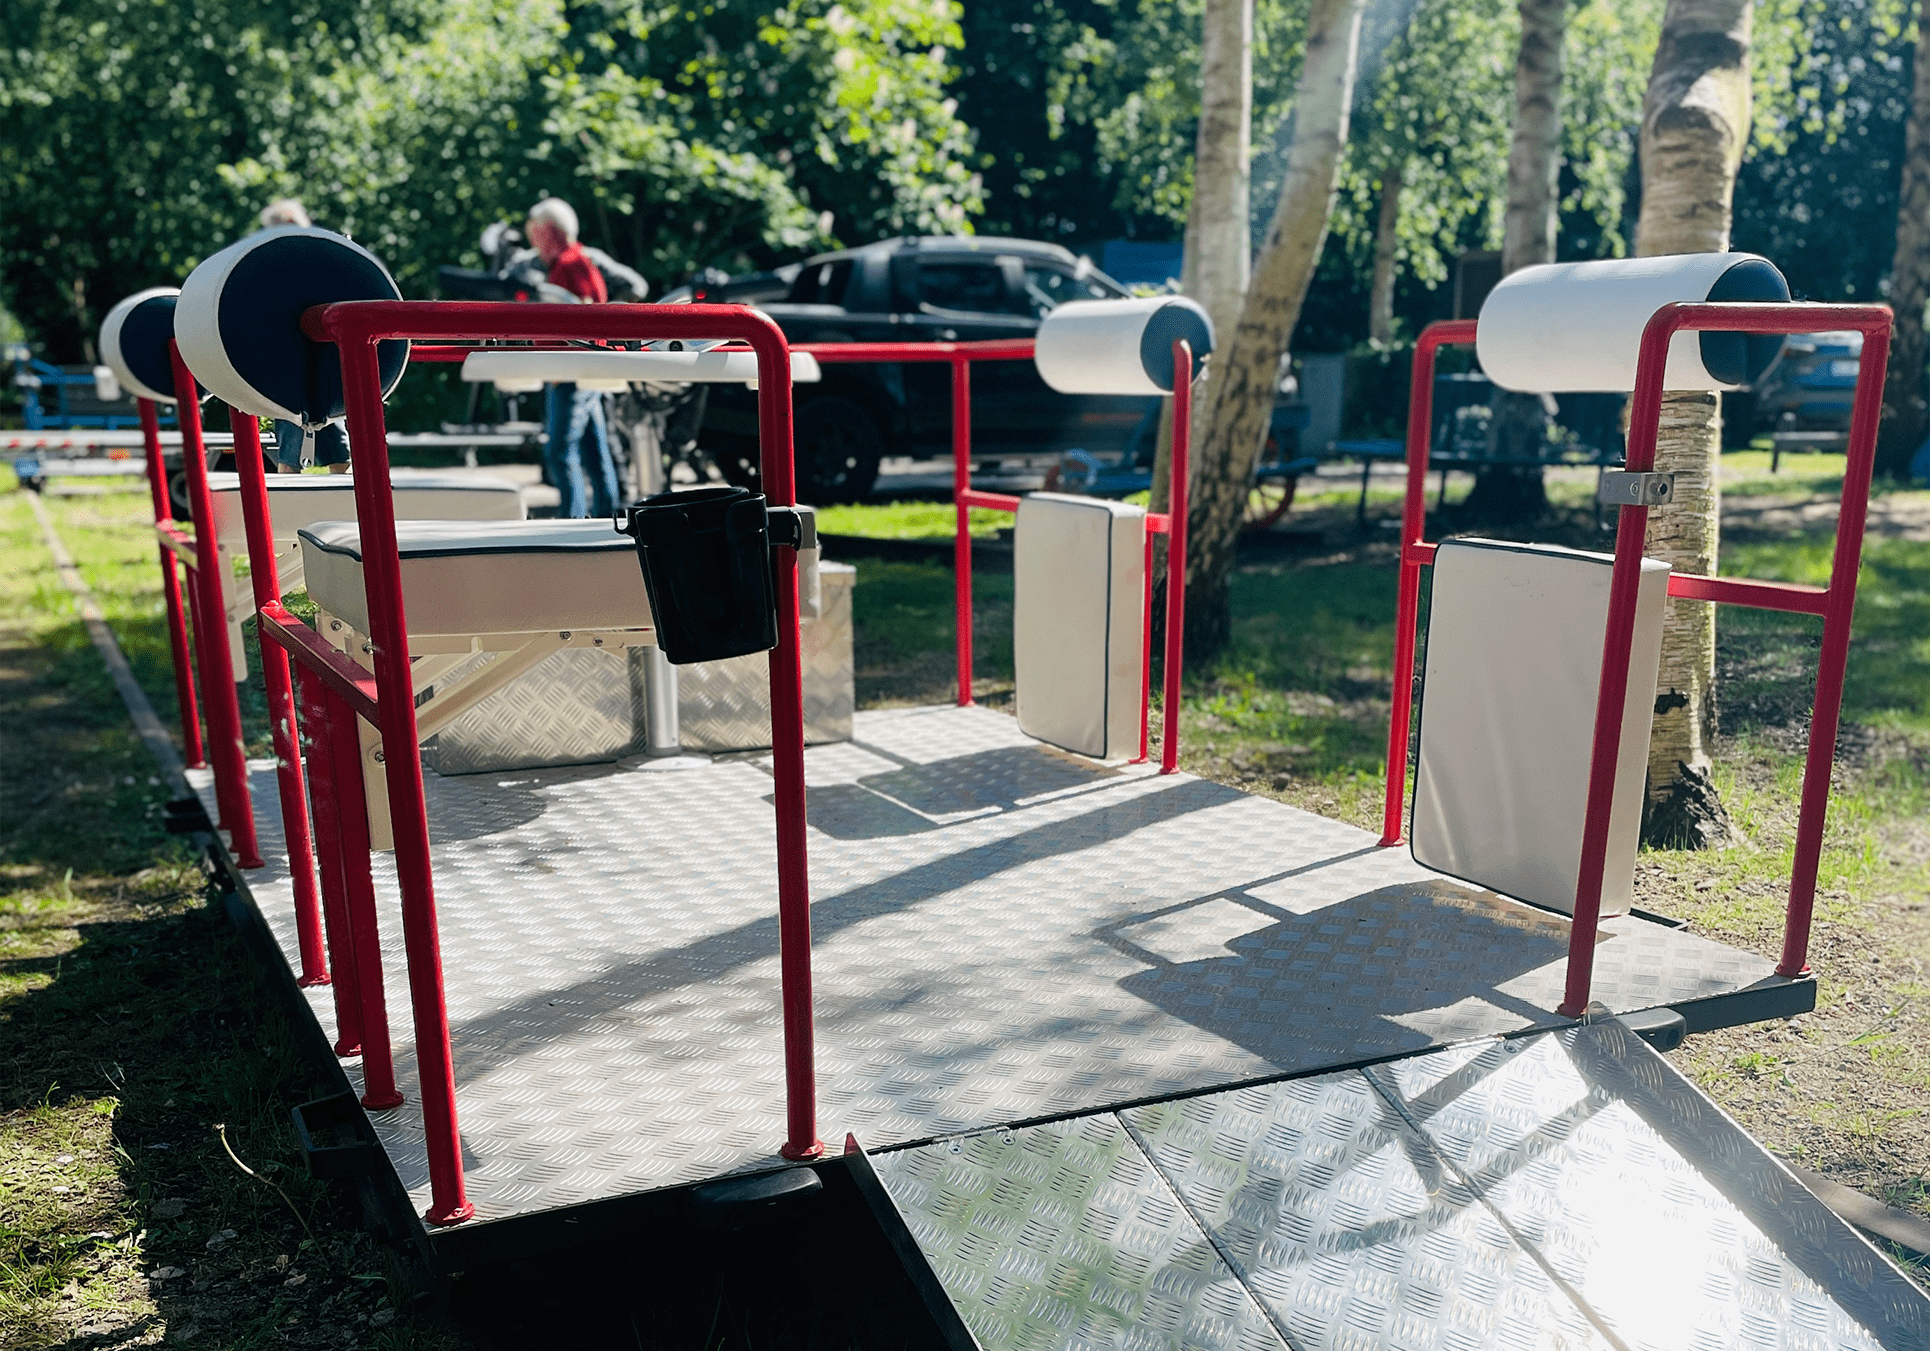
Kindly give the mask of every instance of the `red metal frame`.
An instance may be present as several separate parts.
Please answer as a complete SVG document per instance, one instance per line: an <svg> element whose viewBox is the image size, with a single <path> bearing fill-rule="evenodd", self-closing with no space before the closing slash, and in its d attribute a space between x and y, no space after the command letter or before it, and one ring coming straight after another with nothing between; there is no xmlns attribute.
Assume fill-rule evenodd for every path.
<svg viewBox="0 0 1930 1351"><path fill-rule="evenodd" d="M1669 343L1677 332L1711 330L1788 335L1825 329L1860 331L1865 340L1853 410L1830 582L1827 587L1692 575L1672 575L1668 590L1671 597L1821 616L1823 630L1809 745L1807 749L1779 974L1790 979L1804 974L1855 600L1892 319L1888 306L1679 303L1661 307L1644 328L1630 413L1626 463L1628 472L1652 471ZM1618 524L1565 993L1559 1012L1577 1018L1587 1009L1592 966L1648 508L1623 507ZM1474 342L1473 320L1431 324L1417 342L1411 382L1407 464L1382 846L1399 844L1406 780L1420 569L1433 561L1434 546L1425 540L1424 482L1430 453L1433 371L1439 346Z"/></svg>
<svg viewBox="0 0 1930 1351"><path fill-rule="evenodd" d="M328 950L334 962L341 1050L363 1054L366 1105L379 1108L399 1101L390 1069L355 722L359 714L381 728L431 1176L430 1224L453 1224L474 1215L464 1187L421 767L376 348L381 341L425 338L435 342L411 358L455 362L472 349L456 345L502 338L543 342L723 338L742 340L757 353L761 455L764 493L776 506L795 503L789 348L771 320L744 307L627 305L567 308L479 302L353 302L317 307L302 317L309 338L335 344L341 353L349 433L358 464L354 482L375 667L372 679L286 610L258 555L272 552L265 479L242 478L244 510L262 529L251 532L264 649L297 663L311 732L316 810L331 809L332 827L319 829ZM770 659L787 1106L786 1158L809 1159L823 1152L816 1129L803 757L803 715L795 552L782 550L775 571L780 640Z"/></svg>
<svg viewBox="0 0 1930 1351"><path fill-rule="evenodd" d="M176 403L190 500L196 523L191 586L198 602L193 615L202 679L201 691L207 719L208 751L222 827L228 830L238 865L246 870L261 867L249 789L239 705L228 637L199 406L192 393L197 387L173 340L168 341L174 388L190 392Z"/></svg>
<svg viewBox="0 0 1930 1351"><path fill-rule="evenodd" d="M164 539L158 547L177 702L186 763L191 768L204 768L206 763L191 668L191 658L175 554ZM160 437L157 405L151 400L139 396L136 401L144 440L146 468L157 529L172 528L172 510Z"/></svg>
<svg viewBox="0 0 1930 1351"><path fill-rule="evenodd" d="M259 655L276 764L278 788L292 886L301 968L297 984L308 986L327 984L330 978L323 950L322 918L316 887L314 850L310 832L298 726L287 652L275 643L261 643ZM252 590L257 609L281 598L271 519L267 514L266 479L257 418L229 409L239 478ZM215 525L210 515L207 529L212 535Z"/></svg>
<svg viewBox="0 0 1930 1351"><path fill-rule="evenodd" d="M1035 339L969 342L887 342L798 345L794 350L811 352L819 363L949 363L951 370L951 421L955 526L954 549L957 706L974 703L972 677L974 658L970 512L974 507L1016 513L1020 497L980 491L971 487L970 365L975 361L1033 359ZM1187 484L1190 449L1190 386L1174 392L1174 446L1171 464L1171 511L1147 515L1145 635L1142 654L1142 732L1138 763L1148 759L1151 637L1152 534L1168 534L1169 568L1181 577L1178 588L1168 583L1167 636L1164 671L1162 773L1175 773L1178 758L1180 689L1182 677ZM1175 371L1192 369L1191 348L1181 340L1174 344Z"/></svg>

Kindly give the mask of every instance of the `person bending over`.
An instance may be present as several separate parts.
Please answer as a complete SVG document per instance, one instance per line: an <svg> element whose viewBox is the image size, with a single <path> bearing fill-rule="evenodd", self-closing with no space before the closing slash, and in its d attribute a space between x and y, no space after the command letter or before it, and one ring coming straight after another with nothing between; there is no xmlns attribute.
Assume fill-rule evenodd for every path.
<svg viewBox="0 0 1930 1351"><path fill-rule="evenodd" d="M546 459L550 475L561 492L560 516L571 518L614 515L618 504L618 481L610 450L602 396L568 382L548 386ZM525 233L548 269L548 280L589 304L607 301L606 281L578 243L578 219L572 207L552 196L539 201L530 211Z"/></svg>

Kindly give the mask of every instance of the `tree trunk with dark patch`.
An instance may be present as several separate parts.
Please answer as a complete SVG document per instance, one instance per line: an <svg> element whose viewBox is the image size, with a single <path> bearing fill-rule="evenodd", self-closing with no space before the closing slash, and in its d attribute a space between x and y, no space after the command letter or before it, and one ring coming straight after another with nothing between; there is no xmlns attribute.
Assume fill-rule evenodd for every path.
<svg viewBox="0 0 1930 1351"><path fill-rule="evenodd" d="M1251 157L1253 0L1207 0L1202 15L1201 66L1201 111L1196 140L1193 186L1186 228L1181 290L1205 308L1218 334L1229 334L1237 322L1251 273L1250 161ZM1159 431L1151 492L1151 510L1164 512L1168 508L1171 446L1170 403L1167 399Z"/></svg>
<svg viewBox="0 0 1930 1351"><path fill-rule="evenodd" d="M1236 543L1250 492L1253 470L1268 429L1279 370L1324 244L1335 197L1341 155L1346 143L1358 51L1362 0L1313 0L1306 33L1304 64L1296 89L1293 136L1279 198L1235 330L1221 335L1200 402L1205 406L1195 447L1188 569L1186 642L1189 655L1203 657L1220 650L1230 636L1229 587Z"/></svg>
<svg viewBox="0 0 1930 1351"><path fill-rule="evenodd" d="M1727 251L1734 184L1749 130L1752 0L1669 0L1645 102L1640 144L1643 196L1636 238L1638 256ZM1662 803L1673 802L1692 814L1696 827L1672 824L1666 833L1649 837L1654 844L1716 843L1736 836L1707 778L1715 723L1715 606L1671 597L1667 603L1648 775L1651 823ZM1672 502L1650 514L1645 551L1685 573L1714 574L1719 540L1720 403L1713 393L1671 392L1663 395L1655 468L1676 476Z"/></svg>
<svg viewBox="0 0 1930 1351"><path fill-rule="evenodd" d="M1900 478L1907 475L1913 455L1930 435L1930 405L1927 401L1924 313L1930 298L1930 4L1920 4L1912 110L1906 129L1906 148L1900 187L1896 243L1888 298L1895 311L1878 451L1878 470Z"/></svg>
<svg viewBox="0 0 1930 1351"><path fill-rule="evenodd" d="M1400 204L1405 168L1404 160L1395 160L1382 174L1370 295L1370 341L1379 348L1391 347L1393 342L1393 303Z"/></svg>
<svg viewBox="0 0 1930 1351"><path fill-rule="evenodd" d="M1555 260L1558 219L1558 185L1562 129L1560 107L1567 0L1519 0L1518 9L1521 29L1515 76L1515 109L1508 165L1508 198L1504 224L1502 274ZM1549 419L1539 396L1497 389L1491 394L1488 453L1492 459L1518 461L1481 468L1463 510L1471 517L1494 522L1522 521L1540 515L1548 506L1540 461Z"/></svg>

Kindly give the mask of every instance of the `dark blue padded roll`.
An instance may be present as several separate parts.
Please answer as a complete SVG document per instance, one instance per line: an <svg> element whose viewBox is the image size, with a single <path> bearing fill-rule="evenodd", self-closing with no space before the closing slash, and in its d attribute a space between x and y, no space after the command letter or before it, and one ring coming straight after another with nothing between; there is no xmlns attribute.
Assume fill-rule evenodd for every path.
<svg viewBox="0 0 1930 1351"><path fill-rule="evenodd" d="M340 301L401 299L391 275L371 253L339 234L308 227L284 227L252 235L202 263L183 286L176 316L177 341L190 368L210 391L245 412L315 427L345 412L339 352L333 344L312 342L300 329L302 315L312 307ZM408 342L397 340L378 344L377 355L382 393L386 396L400 379L408 360Z"/></svg>
<svg viewBox="0 0 1930 1351"><path fill-rule="evenodd" d="M134 395L165 404L175 401L172 366L167 345L173 337L178 288L159 287L142 291L117 302L102 322L98 343L102 361L111 368L122 387Z"/></svg>

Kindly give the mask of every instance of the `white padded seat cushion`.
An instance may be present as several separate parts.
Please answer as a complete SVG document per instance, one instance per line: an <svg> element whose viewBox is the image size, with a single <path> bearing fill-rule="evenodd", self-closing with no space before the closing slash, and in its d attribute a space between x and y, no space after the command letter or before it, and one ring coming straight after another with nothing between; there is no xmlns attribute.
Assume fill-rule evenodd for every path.
<svg viewBox="0 0 1930 1351"><path fill-rule="evenodd" d="M522 520L526 514L519 487L507 479L398 469L390 475L397 520ZM292 543L298 529L325 521L355 520L356 513L351 474L285 474L266 477L274 536L278 542ZM209 482L217 537L238 552L246 549L238 473L210 473Z"/></svg>
<svg viewBox="0 0 1930 1351"><path fill-rule="evenodd" d="M406 619L410 635L456 635L651 627L651 614L633 542L615 531L608 519L485 522L403 521L397 527ZM365 633L369 632L359 529L354 522L322 522L298 531L309 596L323 610Z"/></svg>
<svg viewBox="0 0 1930 1351"><path fill-rule="evenodd" d="M1613 557L1548 546L1454 539L1439 545L1432 581L1411 830L1412 857L1429 868L1540 906L1572 914L1578 877ZM1618 914L1630 908L1669 569L1651 558L1643 563L1603 877L1602 914Z"/></svg>
<svg viewBox="0 0 1930 1351"><path fill-rule="evenodd" d="M1039 740L1099 759L1118 759L1137 753L1142 693L1145 510L1119 502L1061 494L1035 493L1021 499L1014 529L1014 656L1017 714L1021 730Z"/></svg>

